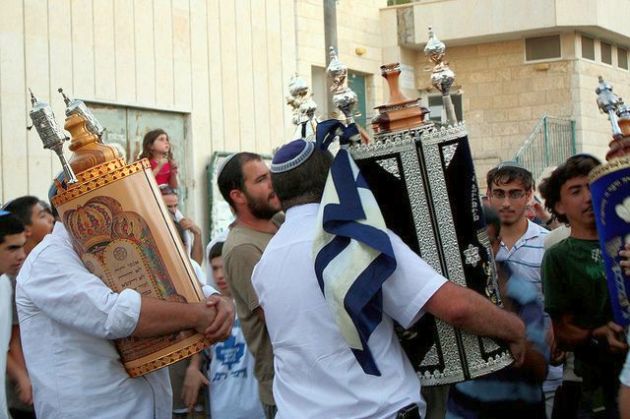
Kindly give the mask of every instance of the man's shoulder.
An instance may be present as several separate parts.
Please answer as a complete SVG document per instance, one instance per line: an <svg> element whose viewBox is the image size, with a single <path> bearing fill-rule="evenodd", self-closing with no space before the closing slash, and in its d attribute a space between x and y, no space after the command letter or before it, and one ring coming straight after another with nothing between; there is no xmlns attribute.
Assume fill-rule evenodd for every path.
<svg viewBox="0 0 630 419"><path fill-rule="evenodd" d="M532 242L539 243L542 247L545 239L549 233L549 230L542 226L528 219L528 228L525 234L525 238L526 238L528 242Z"/></svg>
<svg viewBox="0 0 630 419"><path fill-rule="evenodd" d="M568 237L561 240L554 244L545 251L545 255L555 256L562 255L569 251L570 245L570 237Z"/></svg>
<svg viewBox="0 0 630 419"><path fill-rule="evenodd" d="M255 247L263 251L268 242L272 236L271 234L260 232L244 226L236 225L231 229L226 238L223 249L223 253L224 255L228 253L232 250L240 246L247 245Z"/></svg>

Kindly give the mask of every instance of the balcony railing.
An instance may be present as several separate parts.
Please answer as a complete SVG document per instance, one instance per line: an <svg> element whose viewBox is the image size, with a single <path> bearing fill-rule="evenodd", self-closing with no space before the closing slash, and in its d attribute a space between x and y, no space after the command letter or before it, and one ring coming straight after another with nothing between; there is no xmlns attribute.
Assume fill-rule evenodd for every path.
<svg viewBox="0 0 630 419"><path fill-rule="evenodd" d="M563 162L572 155L576 154L576 144L575 121L568 119L559 118L547 116L543 116L538 122L529 136L515 155L514 160L532 172L534 179L538 179L546 167L556 166Z"/></svg>

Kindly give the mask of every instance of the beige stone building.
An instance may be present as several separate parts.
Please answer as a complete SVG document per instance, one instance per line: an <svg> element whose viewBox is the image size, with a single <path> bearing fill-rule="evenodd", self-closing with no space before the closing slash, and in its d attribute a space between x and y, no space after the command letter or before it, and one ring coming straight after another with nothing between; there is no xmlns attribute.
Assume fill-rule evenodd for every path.
<svg viewBox="0 0 630 419"><path fill-rule="evenodd" d="M147 130L160 127L169 131L179 163L186 214L205 226L208 222L208 185L206 171L214 153L246 150L267 154L285 141L291 132L291 113L285 102L290 76L299 71L310 84L313 73L325 84L322 71L326 64L323 4L316 0L2 0L0 19L0 203L27 193L45 197L52 178L61 169L57 159L50 151L43 149L35 130L28 131L30 102L27 88L52 105L59 122L63 119L64 105L57 89L62 86L68 95L85 100L107 129L105 141L120 144L130 157L138 153L138 144ZM370 106L382 101L382 82L373 75L381 63L380 7L386 7L386 0L343 0L337 4L339 55L363 84Z"/></svg>
<svg viewBox="0 0 630 419"><path fill-rule="evenodd" d="M63 103L56 89L62 86L67 94L85 100L107 129L105 141L119 144L129 157L138 154L138 143L148 129L162 127L170 133L181 168L185 212L207 228L209 200L207 172L214 153L247 150L267 154L290 137L291 113L285 102L290 76L297 71L311 84L322 114L326 114L325 73L326 57L323 0L3 0L0 22L0 203L27 193L43 197L60 166L53 154L43 148L34 130L26 131L30 106L27 88L52 105L59 121L63 116ZM422 52L430 24L447 46L447 57L457 75L453 92L458 114L467 123L478 173L516 154L544 115L575 120L575 150L603 155L609 135L608 123L595 107L596 78L601 73L622 97L630 97L629 51L630 35L624 16L630 16L630 0L532 0L526 3L514 0L424 0L390 7L387 0L340 0L336 2L339 57L350 69L350 84L360 95L361 122L367 125L375 107L388 96L378 70L381 63L402 62L401 86L409 97L422 97L424 106L431 107L434 117L440 118L439 96L429 88L429 65Z"/></svg>
<svg viewBox="0 0 630 419"><path fill-rule="evenodd" d="M573 127L567 123L565 131L573 128L575 141L574 150L604 156L610 136L610 125L595 105L597 76L601 75L614 86L615 92L622 97L630 98L630 75L629 69L630 30L625 23L630 15L630 0L534 0L526 2L515 0L421 0L381 10L384 56L388 60L398 60L415 69L415 90L428 99L433 94L425 70L428 66L422 50L428 39L427 27L432 26L441 40L447 44L447 58L456 74L456 80L452 90L461 105L460 112L467 124L478 174L482 175L499 161L513 158L533 131L538 127L544 115L574 120ZM541 167L547 164L556 164L552 157L546 162L544 146L537 151ZM529 147L542 146L541 140L537 140ZM548 135L553 143L554 133L551 128ZM559 141L571 141L565 137Z"/></svg>

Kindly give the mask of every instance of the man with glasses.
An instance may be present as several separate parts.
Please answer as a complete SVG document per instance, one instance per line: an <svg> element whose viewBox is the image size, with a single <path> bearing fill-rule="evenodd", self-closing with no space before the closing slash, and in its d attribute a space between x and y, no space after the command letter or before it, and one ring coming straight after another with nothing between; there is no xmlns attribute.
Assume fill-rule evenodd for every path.
<svg viewBox="0 0 630 419"><path fill-rule="evenodd" d="M532 198L534 187L534 181L531 173L516 162L508 161L500 164L487 173L487 192L490 205L498 212L501 225L501 239L499 251L496 255L496 260L505 263L511 270L513 274L530 282L536 287L540 304L544 304L540 269L544 252L544 240L549 231L529 220L526 215L527 207ZM547 416L551 417L554 395L557 388L562 383L562 366L550 366L547 378L543 384L543 390L545 394ZM551 321L547 316L547 327Z"/></svg>

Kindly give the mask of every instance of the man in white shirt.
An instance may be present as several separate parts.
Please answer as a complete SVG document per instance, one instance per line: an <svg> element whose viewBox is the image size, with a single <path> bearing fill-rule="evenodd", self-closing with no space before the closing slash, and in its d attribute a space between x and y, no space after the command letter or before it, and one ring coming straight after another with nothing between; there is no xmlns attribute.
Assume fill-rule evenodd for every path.
<svg viewBox="0 0 630 419"><path fill-rule="evenodd" d="M148 418L171 418L172 395L167 368L136 378L130 378L124 369L114 345L114 339L130 336L139 337L160 336L183 330L194 329L215 341L228 338L235 312L229 299L215 295L209 297L206 303L191 304L170 302L144 297L134 290L126 289L119 294L112 291L97 277L88 271L73 248L64 224L57 222L52 232L29 255L18 275L16 295L24 353L33 386L36 413L38 417L55 418L110 418L119 417ZM216 291L209 287L203 290L208 295Z"/></svg>
<svg viewBox="0 0 630 419"><path fill-rule="evenodd" d="M286 221L270 242L254 272L252 280L265 314L265 319L273 347L275 370L273 392L278 408L278 418L364 417L377 418L392 418L404 408L415 409L423 417L425 406L420 395L420 383L394 332L393 320L408 328L426 311L456 326L481 335L495 337L509 342L518 363L522 362L524 343L524 325L516 316L498 308L477 293L451 283L434 271L393 233L387 232L396 257L397 266L393 274L382 285L383 317L368 339L369 348L381 375L369 375L364 372L342 335L320 290L313 263L313 247L318 211L332 157L329 153L315 147L309 156L297 151L294 159L295 167L283 172L272 171L273 186L286 212ZM275 156L288 154L281 149L295 147L293 142L282 147Z"/></svg>
<svg viewBox="0 0 630 419"><path fill-rule="evenodd" d="M12 288L10 280L7 275L16 275L20 268L25 257L24 246L26 242L25 228L22 222L8 211L0 210L0 371L6 371L7 365L7 355L11 335L12 321ZM7 402L5 388L3 384L0 388L0 419L8 418Z"/></svg>

